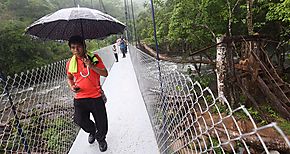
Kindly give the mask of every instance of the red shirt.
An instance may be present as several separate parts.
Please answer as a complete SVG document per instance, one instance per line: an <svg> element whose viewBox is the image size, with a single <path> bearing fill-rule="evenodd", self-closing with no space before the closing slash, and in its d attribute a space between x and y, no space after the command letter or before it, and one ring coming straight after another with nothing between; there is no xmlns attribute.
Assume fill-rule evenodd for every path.
<svg viewBox="0 0 290 154"><path fill-rule="evenodd" d="M101 97L100 77L100 75L91 69L89 69L90 74L88 77L84 77L80 75L80 73L81 71L83 75L87 75L88 74L87 67L85 67L83 62L81 59L77 58L76 57L77 63L77 73L73 73L74 81L76 86L80 87L80 89L78 93L76 93L75 98L75 99L86 98L96 98ZM98 62L95 66L102 69L105 68L105 67L100 57L96 54L95 55L98 60ZM66 69L67 75L71 74L68 70L69 66L70 60L69 60L66 65Z"/></svg>

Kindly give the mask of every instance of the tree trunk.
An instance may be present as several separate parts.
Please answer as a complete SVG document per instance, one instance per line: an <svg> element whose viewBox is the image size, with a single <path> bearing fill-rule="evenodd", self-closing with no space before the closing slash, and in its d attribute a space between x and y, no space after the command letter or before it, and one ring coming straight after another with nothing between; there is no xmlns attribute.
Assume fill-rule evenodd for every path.
<svg viewBox="0 0 290 154"><path fill-rule="evenodd" d="M229 0L227 0L228 10L229 15L228 22L228 28L229 36L232 36L232 29L233 15L234 11L238 4L239 4L240 0L237 0L234 6L232 7L234 8L231 8L231 4Z"/></svg>
<svg viewBox="0 0 290 154"><path fill-rule="evenodd" d="M237 107L233 105L237 105L236 101L235 90L233 80L235 77L234 61L233 54L233 46L229 44L227 44L226 55L226 62L225 60L226 66L226 74L225 87L226 97L230 103L231 105L231 107Z"/></svg>
<svg viewBox="0 0 290 154"><path fill-rule="evenodd" d="M247 0L247 21L248 33L249 35L253 35L254 31L253 30L253 16L252 11L253 1L255 0Z"/></svg>
<svg viewBox="0 0 290 154"><path fill-rule="evenodd" d="M228 22L228 30L229 36L232 36L232 21L233 21L232 17L232 13L229 0L227 0L228 8L229 13L228 11L229 15Z"/></svg>
<svg viewBox="0 0 290 154"><path fill-rule="evenodd" d="M217 81L218 97L224 97L224 92L225 88L224 81L226 73L226 62L225 64L226 56L226 44L224 43L220 43L221 42L223 41L224 37L220 37L222 38L216 38L218 44L219 42L220 44L217 47L216 64Z"/></svg>

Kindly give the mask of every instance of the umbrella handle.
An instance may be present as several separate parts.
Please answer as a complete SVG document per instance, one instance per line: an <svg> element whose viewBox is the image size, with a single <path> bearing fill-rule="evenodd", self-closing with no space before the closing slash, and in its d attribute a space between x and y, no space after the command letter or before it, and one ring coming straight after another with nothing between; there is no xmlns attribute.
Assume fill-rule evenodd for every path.
<svg viewBox="0 0 290 154"><path fill-rule="evenodd" d="M89 72L85 75L84 76L82 72L80 72L80 75L84 78L88 77L90 75L89 66L85 67L87 68L87 72Z"/></svg>

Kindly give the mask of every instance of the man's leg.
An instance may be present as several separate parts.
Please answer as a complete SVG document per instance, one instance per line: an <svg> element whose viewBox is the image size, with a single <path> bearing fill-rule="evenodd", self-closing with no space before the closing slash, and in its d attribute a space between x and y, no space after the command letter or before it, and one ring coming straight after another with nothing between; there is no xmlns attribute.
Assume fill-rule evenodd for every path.
<svg viewBox="0 0 290 154"><path fill-rule="evenodd" d="M105 152L107 148L106 137L108 130L108 122L107 115L106 111L105 104L102 99L103 98L97 98L95 103L94 104L95 106L92 111L94 118L96 122L96 126L98 131L97 130L96 139L99 143L100 149L103 153L104 150Z"/></svg>
<svg viewBox="0 0 290 154"><path fill-rule="evenodd" d="M74 99L74 105L75 109L74 118L74 122L80 126L85 132L90 133L89 138L88 140L91 145L95 140L96 127L94 122L91 120L90 119L90 113L89 109L90 107L87 99Z"/></svg>
<svg viewBox="0 0 290 154"><path fill-rule="evenodd" d="M128 51L127 49L127 46L125 46L124 51L126 55Z"/></svg>
<svg viewBox="0 0 290 154"><path fill-rule="evenodd" d="M123 55L123 59L124 58L126 57L125 53L125 49L123 48L121 48L121 51Z"/></svg>
<svg viewBox="0 0 290 154"><path fill-rule="evenodd" d="M108 131L108 122L107 115L106 111L105 104L102 99L101 97L94 100L96 100L95 104L94 102L95 107L92 107L92 111L91 111L95 120L97 129L98 130L96 138L98 141L102 140L106 138L106 135Z"/></svg>
<svg viewBox="0 0 290 154"><path fill-rule="evenodd" d="M116 61L117 63L118 61L118 54L116 53L114 53Z"/></svg>

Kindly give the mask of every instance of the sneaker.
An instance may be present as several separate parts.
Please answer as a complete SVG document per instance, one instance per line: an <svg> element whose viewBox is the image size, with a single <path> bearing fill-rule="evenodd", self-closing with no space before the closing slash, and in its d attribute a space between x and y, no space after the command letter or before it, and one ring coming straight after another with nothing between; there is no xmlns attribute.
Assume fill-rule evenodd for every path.
<svg viewBox="0 0 290 154"><path fill-rule="evenodd" d="M90 144L94 143L95 139L95 133L90 133L88 137L88 141Z"/></svg>
<svg viewBox="0 0 290 154"><path fill-rule="evenodd" d="M98 141L99 145L99 148L101 152L105 152L107 149L107 144L106 140L101 140L103 141Z"/></svg>

